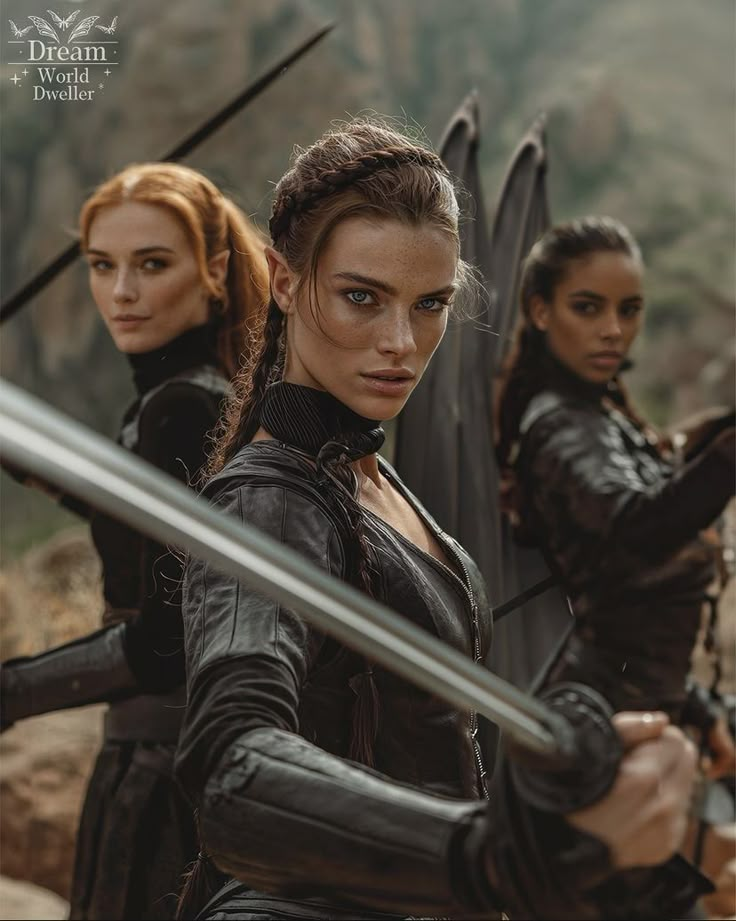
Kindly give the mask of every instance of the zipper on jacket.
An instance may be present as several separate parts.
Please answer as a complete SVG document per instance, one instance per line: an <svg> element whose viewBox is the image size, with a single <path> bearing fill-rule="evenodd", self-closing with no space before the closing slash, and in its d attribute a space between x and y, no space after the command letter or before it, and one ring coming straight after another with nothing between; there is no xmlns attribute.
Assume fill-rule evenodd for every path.
<svg viewBox="0 0 736 921"><path fill-rule="evenodd" d="M421 504L417 507L415 497L406 489L405 485L396 479L389 465L381 464L382 472L397 490L435 537L441 547L448 549L450 554L463 576L461 580L457 574L440 560L418 548L435 566L450 576L454 584L460 585L464 590L463 594L469 603L473 646L474 662L480 663L482 658L477 604L469 572L452 539L430 518ZM479 725L477 712L471 710L469 720L469 731L474 754L478 784L483 798L489 798L486 782L487 775L478 738ZM375 519L385 524L381 519L374 515Z"/></svg>
<svg viewBox="0 0 736 921"><path fill-rule="evenodd" d="M434 535L440 545L449 549L450 554L462 573L462 579L439 559L417 547L419 551L444 572L450 575L454 583L462 587L464 596L469 603L474 662L481 662L481 650L477 603L468 570L450 538L437 526L426 520L425 515L420 512L402 489L398 489L402 496ZM256 474L248 473L240 475L250 483L257 482L261 484L286 488L303 496L320 508L336 525L336 533L341 546L340 527L335 520L334 512L311 485L307 487L280 473L275 475L271 471L267 474ZM469 716L469 731L474 754L476 771L481 794L485 799L489 798L486 782L487 775L478 738L478 713L472 710ZM391 530L397 530L392 528L378 516L368 510L374 520ZM283 448L289 448L298 455L304 453L286 445L279 445ZM305 468L309 469L309 465L299 458ZM237 479L239 474L233 473L233 479ZM401 532L395 531L400 537L404 537ZM343 556L346 549L342 546Z"/></svg>
<svg viewBox="0 0 736 921"><path fill-rule="evenodd" d="M437 537L445 537L445 546L449 547L452 555L463 574L467 595L470 603L474 657L474 662L479 664L482 660L478 614L478 608L469 573L462 558L449 537L440 531ZM482 796L487 799L489 798L486 782L487 773L485 766L478 736L479 727L478 714L473 709L470 713L470 732L474 753L479 786Z"/></svg>

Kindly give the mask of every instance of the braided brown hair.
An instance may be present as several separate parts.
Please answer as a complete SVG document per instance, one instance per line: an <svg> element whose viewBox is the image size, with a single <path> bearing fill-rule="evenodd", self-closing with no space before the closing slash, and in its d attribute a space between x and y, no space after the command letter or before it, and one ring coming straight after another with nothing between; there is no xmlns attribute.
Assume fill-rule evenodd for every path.
<svg viewBox="0 0 736 921"><path fill-rule="evenodd" d="M453 183L445 166L434 152L381 120L360 118L329 131L311 147L297 152L292 166L276 186L270 227L274 248L282 254L297 277L298 290L308 291L311 310L317 312L316 279L320 255L331 233L348 217L361 214L401 220L413 225L428 223L443 230L457 247L460 282L470 277L459 259L459 209ZM285 330L281 312L272 297L266 316L256 333L249 359L235 382L235 394L224 421L224 428L208 472L214 475L258 430L266 387L282 376L286 349ZM318 456L318 475L345 526L348 539L349 578L370 594L374 594L375 561L363 531L363 513L357 496L357 483L347 452L336 450ZM350 756L367 764L372 763L372 744L377 721L377 703L370 664L366 663L361 693L356 692L363 713L356 717Z"/></svg>
<svg viewBox="0 0 736 921"><path fill-rule="evenodd" d="M449 176L447 168L438 156L429 150L386 145L383 149L369 152L355 157L306 181L300 189L289 189L285 182L274 202L269 227L272 239L275 244L288 229L293 216L307 211L318 204L321 200L385 169L393 169L403 164L411 164L427 167Z"/></svg>
<svg viewBox="0 0 736 921"><path fill-rule="evenodd" d="M431 224L446 233L458 249L458 284L472 286L472 274L459 258L459 209L455 190L446 168L432 151L380 119L358 119L335 128L307 149L297 151L293 164L276 186L270 229L274 248L281 253L297 277L297 292L307 292L311 312L318 314L316 279L320 256L332 232L347 218L359 214L404 221L410 225ZM267 311L254 331L247 359L234 383L234 393L223 420L223 425L207 474L215 475L258 432L266 389L283 375L286 349L286 330L282 313L272 295ZM358 499L358 481L351 465L354 445L347 440L325 444L317 457L317 474L322 495L331 504L342 526L348 579L370 595L375 594L377 567L375 556L364 532L364 514ZM349 758L371 766L379 716L379 701L371 663L364 659L349 684L355 695ZM178 918L189 917L190 899L182 898Z"/></svg>
<svg viewBox="0 0 736 921"><path fill-rule="evenodd" d="M330 234L342 220L360 213L402 220L414 225L427 222L439 227L455 242L459 254L459 208L453 183L444 164L434 152L381 119L359 118L330 130L311 147L296 151L294 162L276 186L270 228L274 245L298 277L298 290L309 289L311 310L317 311L316 278L319 259ZM267 385L282 376L286 341L282 314L272 297L267 311L255 328L245 362L234 383L234 395L228 406L207 473L213 476L245 444L251 440L259 427L260 410ZM474 283L469 268L459 259L458 280L460 287Z"/></svg>

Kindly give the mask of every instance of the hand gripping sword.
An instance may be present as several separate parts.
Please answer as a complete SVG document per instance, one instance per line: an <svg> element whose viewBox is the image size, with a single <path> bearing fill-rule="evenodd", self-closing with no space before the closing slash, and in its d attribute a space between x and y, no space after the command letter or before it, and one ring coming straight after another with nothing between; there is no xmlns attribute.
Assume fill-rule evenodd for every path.
<svg viewBox="0 0 736 921"><path fill-rule="evenodd" d="M621 753L619 738L610 723L611 709L596 693L580 685L562 686L545 701L529 696L368 596L317 568L290 549L254 528L221 513L177 481L103 437L5 381L0 381L0 454L4 458L163 543L183 549L241 580L250 588L290 607L319 629L462 711L474 710L501 726L509 743L520 789L529 802L551 811L567 812L597 800L611 787L617 771Z"/></svg>

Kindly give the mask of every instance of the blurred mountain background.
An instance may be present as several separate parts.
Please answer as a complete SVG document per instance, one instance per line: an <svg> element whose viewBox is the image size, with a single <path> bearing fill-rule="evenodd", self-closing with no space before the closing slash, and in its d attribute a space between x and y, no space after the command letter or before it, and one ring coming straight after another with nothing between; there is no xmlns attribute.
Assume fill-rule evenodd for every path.
<svg viewBox="0 0 736 921"><path fill-rule="evenodd" d="M294 144L309 144L332 121L367 110L406 117L436 143L452 111L472 88L478 89L482 124L481 156L488 213L492 214L505 166L523 132L540 111L548 113L549 189L554 221L590 213L609 213L628 224L641 242L648 269L646 329L636 349L629 382L642 408L661 426L713 402L733 402L735 201L736 6L732 0L617 0L458 0L209 0L155 4L145 0L56 0L59 16L78 8L106 23L117 15L118 65L91 102L34 101L28 84L13 85L8 23L45 12L30 0L4 0L0 36L2 51L0 98L1 289L3 300L72 240L79 206L96 184L129 162L157 158L317 27L335 21L336 29L259 98L184 161L210 175L266 230L272 186L287 166ZM112 436L132 392L127 363L113 347L95 311L81 263L67 270L39 297L1 328L1 374L99 431ZM74 521L41 496L33 496L2 475L2 562Z"/></svg>

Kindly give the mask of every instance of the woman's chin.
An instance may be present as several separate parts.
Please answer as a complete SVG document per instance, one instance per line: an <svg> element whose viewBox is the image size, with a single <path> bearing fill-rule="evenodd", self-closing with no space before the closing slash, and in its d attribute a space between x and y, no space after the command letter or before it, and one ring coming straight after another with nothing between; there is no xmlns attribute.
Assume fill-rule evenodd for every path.
<svg viewBox="0 0 736 921"><path fill-rule="evenodd" d="M409 396L377 397L372 397L357 399L351 402L350 408L359 415L365 418L385 422L389 421L397 417L407 402Z"/></svg>

